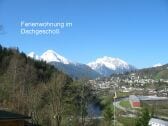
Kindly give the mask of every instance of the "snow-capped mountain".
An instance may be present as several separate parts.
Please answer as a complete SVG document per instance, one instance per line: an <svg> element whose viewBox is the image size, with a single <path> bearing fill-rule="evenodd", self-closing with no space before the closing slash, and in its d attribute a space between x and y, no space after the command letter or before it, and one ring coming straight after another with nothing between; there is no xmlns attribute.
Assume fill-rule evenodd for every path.
<svg viewBox="0 0 168 126"><path fill-rule="evenodd" d="M32 58L37 60L41 60L45 61L50 64L52 65L59 70L62 71L70 76L74 78L82 78L93 79L100 76L101 75L92 69L87 65L79 63L74 63L64 57L52 50L47 50L47 51L43 53L40 57L41 58L35 58L38 56L33 52L29 53L28 56Z"/></svg>
<svg viewBox="0 0 168 126"><path fill-rule="evenodd" d="M79 78L84 79L94 79L101 76L100 74L92 69L88 66L84 64L79 63L75 63L65 64L58 62L50 62L50 64L52 64L56 68L62 71L72 77L76 79L81 79Z"/></svg>
<svg viewBox="0 0 168 126"><path fill-rule="evenodd" d="M60 70L74 78L87 78L91 79L102 76L110 76L111 74L122 73L129 71L135 70L135 68L131 65L130 65L126 62L118 58L114 58L105 56L101 58L99 58L95 61L90 63L87 65L79 63L74 63L64 57L52 50L47 50L47 51L43 53L40 57L38 56L33 52L29 53L28 56L37 60L41 60L45 61L50 64L54 65L55 67L56 68Z"/></svg>
<svg viewBox="0 0 168 126"><path fill-rule="evenodd" d="M163 65L160 63L153 65L153 67L159 67Z"/></svg>
<svg viewBox="0 0 168 126"><path fill-rule="evenodd" d="M27 56L34 59L39 60L40 59L38 55L37 56L34 52L30 52Z"/></svg>
<svg viewBox="0 0 168 126"><path fill-rule="evenodd" d="M135 67L131 66L133 65L130 65L126 62L118 58L114 58L105 56L101 58L98 58L96 61L88 63L88 66L92 67L91 68L99 73L104 76L110 76L111 74L122 73L130 71L135 70Z"/></svg>
<svg viewBox="0 0 168 126"><path fill-rule="evenodd" d="M48 50L42 54L40 58L42 60L46 61L47 63L52 62L59 62L65 64L70 64L70 61L65 58L54 51L52 50Z"/></svg>

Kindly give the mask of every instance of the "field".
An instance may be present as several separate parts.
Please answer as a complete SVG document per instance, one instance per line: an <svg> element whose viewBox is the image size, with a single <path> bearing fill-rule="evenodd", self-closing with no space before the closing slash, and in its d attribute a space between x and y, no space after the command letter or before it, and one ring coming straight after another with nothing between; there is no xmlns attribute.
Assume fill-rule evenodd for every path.
<svg viewBox="0 0 168 126"><path fill-rule="evenodd" d="M121 106L127 108L131 108L130 102L127 100L122 100L120 103Z"/></svg>

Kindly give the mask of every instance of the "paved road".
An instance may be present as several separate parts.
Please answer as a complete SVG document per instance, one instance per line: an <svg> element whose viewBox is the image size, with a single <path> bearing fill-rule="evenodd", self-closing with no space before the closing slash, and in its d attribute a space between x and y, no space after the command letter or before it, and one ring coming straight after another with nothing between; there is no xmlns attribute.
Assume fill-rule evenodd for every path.
<svg viewBox="0 0 168 126"><path fill-rule="evenodd" d="M120 105L120 101L115 101L117 102L113 102L113 105L117 108L126 112L128 110Z"/></svg>

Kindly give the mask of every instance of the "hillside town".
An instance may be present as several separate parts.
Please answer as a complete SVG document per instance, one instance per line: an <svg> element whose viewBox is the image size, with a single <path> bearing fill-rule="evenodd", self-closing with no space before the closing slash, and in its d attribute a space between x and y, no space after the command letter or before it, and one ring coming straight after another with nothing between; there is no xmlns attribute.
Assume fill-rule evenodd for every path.
<svg viewBox="0 0 168 126"><path fill-rule="evenodd" d="M137 92L142 93L142 92L146 95L154 95L161 96L165 97L168 96L168 88L167 83L168 85L168 79L158 79L160 80L153 79L146 77L141 77L137 75L134 73L127 75L114 76L107 78L98 78L94 80L89 80L90 84L92 85L93 89L98 90L96 91L101 90L114 89L114 87L119 91L125 93ZM160 85L159 87L156 85L161 84L164 86L162 86Z"/></svg>

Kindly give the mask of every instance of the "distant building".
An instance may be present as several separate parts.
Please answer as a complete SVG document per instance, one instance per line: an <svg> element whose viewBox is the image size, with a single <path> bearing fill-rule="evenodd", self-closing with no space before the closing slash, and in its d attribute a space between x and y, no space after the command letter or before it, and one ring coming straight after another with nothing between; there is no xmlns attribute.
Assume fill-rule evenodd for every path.
<svg viewBox="0 0 168 126"><path fill-rule="evenodd" d="M167 97L163 97L153 96L136 96L138 97L140 101L155 101L168 100L168 98Z"/></svg>
<svg viewBox="0 0 168 126"><path fill-rule="evenodd" d="M151 118L148 125L151 126L168 126L168 121L163 120L155 118Z"/></svg>
<svg viewBox="0 0 168 126"><path fill-rule="evenodd" d="M141 106L141 101L167 101L168 99L167 97L163 97L153 96L140 96L130 95L129 98L130 103L133 108L141 107L140 104Z"/></svg>
<svg viewBox="0 0 168 126"><path fill-rule="evenodd" d="M7 112L7 111L0 110L0 126L31 126L27 123L26 122L26 121L32 119L30 117L15 113L11 112Z"/></svg>
<svg viewBox="0 0 168 126"><path fill-rule="evenodd" d="M138 97L134 95L130 95L129 98L130 103L133 108L139 108L140 106L140 101Z"/></svg>

